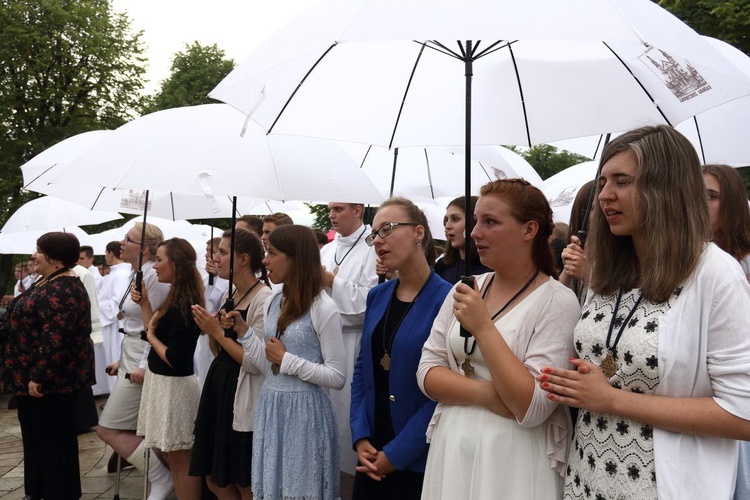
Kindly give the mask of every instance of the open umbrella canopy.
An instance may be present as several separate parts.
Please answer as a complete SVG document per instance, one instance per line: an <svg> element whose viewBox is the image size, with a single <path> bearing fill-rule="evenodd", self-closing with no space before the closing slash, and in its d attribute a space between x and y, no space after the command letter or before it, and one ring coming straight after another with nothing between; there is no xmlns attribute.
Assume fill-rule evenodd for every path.
<svg viewBox="0 0 750 500"><path fill-rule="evenodd" d="M692 143L704 164L717 163L738 167L750 166L750 142L747 137L750 130L750 96L744 96L704 111L676 125L675 128L686 136ZM599 158L603 147L605 137L597 135L573 141L566 141L552 144L578 153L591 158ZM746 75L750 78L750 57L734 47L722 41L709 37L703 37ZM612 138L620 134L613 132Z"/></svg>
<svg viewBox="0 0 750 500"><path fill-rule="evenodd" d="M396 195L405 196L418 201L435 200L439 198L451 199L463 194L464 188L461 182L456 182L463 174L465 166L464 150L454 147L433 147L429 148L407 147L388 149L376 146L367 146L351 143L342 143L342 147L353 157L372 181L384 197ZM538 187L543 186L543 181L531 165L519 155L508 149L498 146L473 146L472 151L471 176L471 192L477 195L481 186L490 181L504 178L521 177Z"/></svg>
<svg viewBox="0 0 750 500"><path fill-rule="evenodd" d="M334 200L379 203L383 198L349 156L334 142L295 137L269 137L255 124L229 106L222 104L211 104L158 111L131 121L97 142L69 164L64 173L55 177L52 183L78 183L122 189L145 190L159 190L205 197L211 199L220 195L284 201L291 200L320 201Z"/></svg>
<svg viewBox="0 0 750 500"><path fill-rule="evenodd" d="M561 171L545 180L542 190L548 200L553 211L553 217L555 222L562 222L569 223L572 205L578 192L583 185L595 178L599 161L588 161L570 167Z"/></svg>
<svg viewBox="0 0 750 500"><path fill-rule="evenodd" d="M0 232L0 254L31 254L36 251L36 243L39 237L48 232L57 231L72 233L77 237L81 245L92 245L92 240L86 232L75 226L71 225L67 225L63 227L53 228L46 230L32 230L21 232Z"/></svg>
<svg viewBox="0 0 750 500"><path fill-rule="evenodd" d="M650 0L529 0L524 2L469 0L326 0L290 23L239 65L209 95L233 105L269 131L396 147L413 145L532 144L627 129L650 122L675 124L709 108L750 93L750 80L698 34ZM470 135L465 128L467 62L471 62L473 85Z"/></svg>
<svg viewBox="0 0 750 500"><path fill-rule="evenodd" d="M143 214L145 206L145 190L123 188L119 189L99 187L85 184L51 183L56 177L73 179L68 169L71 163L100 140L114 132L107 130L82 133L64 140L41 152L21 167L25 189L67 200L86 207L91 210L110 211L138 215ZM149 213L157 217L174 220L191 219L228 218L232 215L232 196L210 196L178 193L170 190L152 190L149 194ZM278 202L254 198L239 197L237 201L237 215L248 214L266 214L281 211L300 209L299 204Z"/></svg>
<svg viewBox="0 0 750 500"><path fill-rule="evenodd" d="M123 218L118 212L93 211L74 203L49 196L45 196L30 201L23 205L11 215L0 231L4 233L35 231L63 231L67 227L83 225L93 225Z"/></svg>

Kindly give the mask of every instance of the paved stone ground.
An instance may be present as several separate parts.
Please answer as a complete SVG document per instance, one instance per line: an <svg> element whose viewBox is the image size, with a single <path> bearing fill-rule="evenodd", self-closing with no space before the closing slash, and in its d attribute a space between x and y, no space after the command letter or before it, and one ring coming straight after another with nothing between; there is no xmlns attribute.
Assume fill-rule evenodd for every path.
<svg viewBox="0 0 750 500"><path fill-rule="evenodd" d="M0 498L8 500L18 500L24 496L23 479L23 451L20 426L18 422L16 410L7 410L9 396L4 395L0 397ZM114 499L116 474L107 472L107 463L112 452L111 448L103 443L93 431L78 436L81 477L83 500L104 499ZM143 474L133 468L122 471L119 492L120 500L137 500L142 498L143 486ZM352 476L342 476L342 500L349 500L353 481ZM97 397L96 402L99 407L106 402L106 397ZM176 498L173 493L170 499Z"/></svg>

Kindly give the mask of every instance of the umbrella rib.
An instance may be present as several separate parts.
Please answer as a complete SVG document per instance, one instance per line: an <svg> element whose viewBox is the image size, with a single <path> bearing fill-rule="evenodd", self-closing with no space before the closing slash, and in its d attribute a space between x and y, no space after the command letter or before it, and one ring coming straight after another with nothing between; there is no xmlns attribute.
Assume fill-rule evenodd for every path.
<svg viewBox="0 0 750 500"><path fill-rule="evenodd" d="M170 203L172 215L172 220L174 221L178 220L175 217L174 201L173 192L170 191Z"/></svg>
<svg viewBox="0 0 750 500"><path fill-rule="evenodd" d="M657 110L665 121L667 125L672 126L673 125L647 90L637 77L633 73L632 71L622 59L607 43L603 41L604 46L607 47L618 60L622 65L630 74L631 76L640 87L656 108Z"/></svg>
<svg viewBox="0 0 750 500"><path fill-rule="evenodd" d="M101 188L94 201L92 205L91 206L90 210L94 210L94 208L98 202L105 188Z"/></svg>
<svg viewBox="0 0 750 500"><path fill-rule="evenodd" d="M416 42L431 49L454 58L462 60L464 59L464 55L456 53L448 48L444 45L434 40L426 42Z"/></svg>
<svg viewBox="0 0 750 500"><path fill-rule="evenodd" d="M360 168L361 170L364 166L366 160L372 148L372 145L369 145L362 160L360 164Z"/></svg>
<svg viewBox="0 0 750 500"><path fill-rule="evenodd" d="M430 189L431 194L431 198L434 199L435 197L434 189L431 174L430 164L428 152L426 148L423 149L424 152L426 164L427 173L428 181Z"/></svg>
<svg viewBox="0 0 750 500"><path fill-rule="evenodd" d="M508 45L512 45L510 44L516 42L509 42L502 40L498 40L486 48L478 54L474 56L475 60L500 50L506 46L504 45L498 45L505 42Z"/></svg>
<svg viewBox="0 0 750 500"><path fill-rule="evenodd" d="M699 125L698 126L697 116L693 116L695 127L697 134L700 147L700 151L702 159L704 164L706 164L706 158Z"/></svg>
<svg viewBox="0 0 750 500"><path fill-rule="evenodd" d="M509 51L511 58L517 81L522 106L527 139L528 145L530 147L532 146L531 142L529 125L528 120L528 115L525 101L518 67L513 51L512 47L509 43L507 47Z"/></svg>
<svg viewBox="0 0 750 500"><path fill-rule="evenodd" d="M267 133L270 134L278 121L298 91L312 72L322 60L337 44L337 42L334 42L318 59L311 67L304 76L295 89L291 94L286 102L269 128Z"/></svg>
<svg viewBox="0 0 750 500"><path fill-rule="evenodd" d="M25 189L36 181L43 176L57 165L57 163L55 163L41 173L24 186L22 187Z"/></svg>
<svg viewBox="0 0 750 500"><path fill-rule="evenodd" d="M482 170L485 174L487 176L487 180L491 182L492 178L487 171L487 170L484 165L481 161L478 161L478 163Z"/></svg>
<svg viewBox="0 0 750 500"><path fill-rule="evenodd" d="M393 145L393 144L405 103L412 82L418 65L420 61L425 48L426 44L423 43L417 56L415 61L405 90L403 96L401 104L399 108L398 114L392 132L391 138L389 144L389 150Z"/></svg>

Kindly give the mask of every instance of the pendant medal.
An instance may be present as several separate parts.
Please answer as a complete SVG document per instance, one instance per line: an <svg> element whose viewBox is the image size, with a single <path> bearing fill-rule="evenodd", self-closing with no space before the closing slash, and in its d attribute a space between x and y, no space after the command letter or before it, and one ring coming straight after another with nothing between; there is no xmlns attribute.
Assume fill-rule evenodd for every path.
<svg viewBox="0 0 750 500"><path fill-rule="evenodd" d="M613 377L616 372L617 372L618 366L614 359L610 350L608 350L606 355L600 364L600 368L604 374L608 379Z"/></svg>
<svg viewBox="0 0 750 500"><path fill-rule="evenodd" d="M271 368L273 375L278 375L280 370L280 366L278 364L274 363L272 363Z"/></svg>
<svg viewBox="0 0 750 500"><path fill-rule="evenodd" d="M475 371L473 365L472 365L469 357L467 356L464 361L461 365L462 370L464 371L464 375L468 378L472 377Z"/></svg>
<svg viewBox="0 0 750 500"><path fill-rule="evenodd" d="M117 318L118 320L122 320L124 317L124 311L120 310L119 310L117 314Z"/></svg>
<svg viewBox="0 0 750 500"><path fill-rule="evenodd" d="M380 364L385 371L389 371L390 367L391 359L388 353L386 352L380 361Z"/></svg>
<svg viewBox="0 0 750 500"><path fill-rule="evenodd" d="M334 276L338 276L337 275L339 271L339 267L340 266L336 265L332 272Z"/></svg>

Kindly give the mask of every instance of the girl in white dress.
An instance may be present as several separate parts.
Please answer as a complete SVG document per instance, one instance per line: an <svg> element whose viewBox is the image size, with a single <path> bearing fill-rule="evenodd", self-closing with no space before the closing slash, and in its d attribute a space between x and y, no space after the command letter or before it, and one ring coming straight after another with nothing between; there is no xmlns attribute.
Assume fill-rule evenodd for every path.
<svg viewBox="0 0 750 500"><path fill-rule="evenodd" d="M479 499L503 497L513 499L552 499L560 497L565 456L570 435L570 419L568 411L547 398L533 380L548 363L566 364L572 353L572 332L580 310L574 293L555 280L555 264L547 241L552 231L552 212L542 192L521 179L504 179L483 186L475 211L476 224L472 232L482 264L495 271L478 277L475 288L460 283L446 299L425 345L418 373L419 386L427 396L439 401L428 432L430 443L422 499ZM461 337L460 326L469 331L469 337Z"/></svg>

